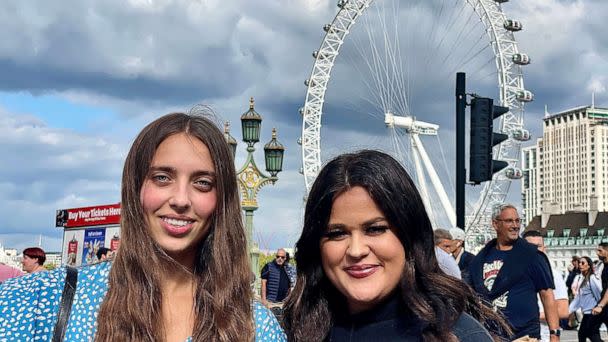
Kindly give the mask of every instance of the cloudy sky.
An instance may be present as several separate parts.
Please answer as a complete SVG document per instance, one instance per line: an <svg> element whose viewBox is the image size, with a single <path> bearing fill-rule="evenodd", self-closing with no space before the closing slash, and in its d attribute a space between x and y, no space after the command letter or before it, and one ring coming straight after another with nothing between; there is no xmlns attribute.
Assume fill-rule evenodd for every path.
<svg viewBox="0 0 608 342"><path fill-rule="evenodd" d="M233 122L233 136L240 140L240 115L248 109L249 97L254 96L256 110L263 116L262 143L269 141L271 128L277 127L279 140L287 147L284 169L277 184L263 189L259 197L260 208L255 215L256 239L265 250L292 245L300 234L304 189L298 140L303 120L297 110L303 105L307 91L302 81L308 77L313 64L312 51L318 49L324 34L321 26L332 21L338 9L334 0L183 0L136 0L78 1L68 0L60 2L1 2L0 7L0 152L0 244L20 249L37 243L41 234L45 250L60 250L62 233L54 225L54 210L119 202L121 164L136 133L154 118L172 111L184 111L198 103L210 104L222 120ZM604 31L608 2L601 0L529 0L504 3L503 11L524 24L524 30L515 34L521 51L529 53L534 63L524 68L525 86L535 93L535 101L526 106L525 123L535 136L539 136L545 104L551 112L591 103L591 92L595 91L596 106L608 107L608 39ZM436 1L427 1L428 6L402 1L389 17L399 17L400 45L403 64L416 59L425 66L390 71L408 75L401 87L408 110L419 119L442 124L441 136L429 138L430 154L443 168L447 184L453 162L453 70L462 67L471 72L471 87L492 97L497 88L494 63L486 58L487 37L478 44L479 20L458 7L438 6ZM383 123L383 113L373 109L381 97L369 90L375 86L368 69L374 53L366 39L381 40L377 30L356 28L336 65L334 77L328 88L322 142L324 159L353 147L379 146L387 135ZM373 28L388 6L381 6L359 25ZM514 182L510 196L518 200L519 182ZM245 153L242 142L236 159L240 167ZM415 79L431 80L425 84ZM262 164L262 152L257 159Z"/></svg>

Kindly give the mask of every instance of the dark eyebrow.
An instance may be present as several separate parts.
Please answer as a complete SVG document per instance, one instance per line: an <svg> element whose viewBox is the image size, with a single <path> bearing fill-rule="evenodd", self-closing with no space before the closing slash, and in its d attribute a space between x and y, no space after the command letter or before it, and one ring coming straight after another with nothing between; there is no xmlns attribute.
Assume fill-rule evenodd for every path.
<svg viewBox="0 0 608 342"><path fill-rule="evenodd" d="M328 224L327 229L327 230L342 229L346 226L344 224L336 223L334 224Z"/></svg>
<svg viewBox="0 0 608 342"><path fill-rule="evenodd" d="M161 171L173 174L174 173L176 172L175 168L170 167L166 166L150 166L149 171L151 173L155 171Z"/></svg>
<svg viewBox="0 0 608 342"><path fill-rule="evenodd" d="M176 173L176 169L172 167L166 166L151 166L149 171L150 173L154 172L159 171L165 172L170 174L174 174ZM210 176L215 178L216 176L215 172L213 171L200 170L195 172L190 176L194 177L205 176Z"/></svg>
<svg viewBox="0 0 608 342"><path fill-rule="evenodd" d="M378 222L385 221L388 223L388 220L384 217L377 217L372 219L371 219L363 223L363 226L369 226L373 224Z"/></svg>
<svg viewBox="0 0 608 342"><path fill-rule="evenodd" d="M361 226L366 227L368 227L378 222L385 221L388 223L387 219L383 217L377 217L375 218L374 218L364 222ZM327 228L328 230L337 229L342 229L346 227L344 224L340 223L335 223L333 224L328 224Z"/></svg>

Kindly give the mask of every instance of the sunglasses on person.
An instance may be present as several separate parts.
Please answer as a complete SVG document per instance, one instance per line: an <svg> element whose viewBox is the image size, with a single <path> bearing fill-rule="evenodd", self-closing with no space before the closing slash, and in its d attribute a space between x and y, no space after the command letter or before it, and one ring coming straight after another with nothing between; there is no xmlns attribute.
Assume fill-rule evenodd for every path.
<svg viewBox="0 0 608 342"><path fill-rule="evenodd" d="M279 259L286 259L286 256L284 256L276 255L276 258Z"/></svg>

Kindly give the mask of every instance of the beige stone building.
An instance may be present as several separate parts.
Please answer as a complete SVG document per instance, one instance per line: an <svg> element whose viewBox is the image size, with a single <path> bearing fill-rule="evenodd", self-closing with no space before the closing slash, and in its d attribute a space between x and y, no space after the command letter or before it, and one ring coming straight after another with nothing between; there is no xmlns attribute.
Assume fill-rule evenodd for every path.
<svg viewBox="0 0 608 342"><path fill-rule="evenodd" d="M536 145L522 149L522 201L524 222L528 222L534 217L539 215L550 206L553 212L563 214L570 211L585 212L590 210L592 200L597 200L597 208L600 212L608 210L608 109L591 106L584 106L552 114L547 113L543 121L543 137L537 140Z"/></svg>

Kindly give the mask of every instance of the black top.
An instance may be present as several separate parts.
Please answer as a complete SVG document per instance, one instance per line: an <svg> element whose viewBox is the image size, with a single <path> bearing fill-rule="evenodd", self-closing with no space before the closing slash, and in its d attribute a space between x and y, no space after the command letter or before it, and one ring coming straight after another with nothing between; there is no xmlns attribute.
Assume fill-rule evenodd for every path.
<svg viewBox="0 0 608 342"><path fill-rule="evenodd" d="M422 332L425 326L419 319L406 312L397 297L393 297L388 301L368 311L350 316L344 312L339 312L326 340L330 342L339 342L346 341L350 342L373 341L422 341ZM464 312L457 321L451 331L463 342L492 342L492 338L479 322Z"/></svg>
<svg viewBox="0 0 608 342"><path fill-rule="evenodd" d="M462 278L464 280L468 279L469 275L468 270L470 264L475 257L475 255L465 250L462 254L459 261L458 265L461 272Z"/></svg>
<svg viewBox="0 0 608 342"><path fill-rule="evenodd" d="M566 280L566 285L569 291L572 285L573 281L576 276L576 275L580 274L580 270L576 269L572 269L574 270L570 271Z"/></svg>
<svg viewBox="0 0 608 342"><path fill-rule="evenodd" d="M602 288L602 290L600 298L604 298L603 297L608 287L608 267L605 263L601 274Z"/></svg>
<svg viewBox="0 0 608 342"><path fill-rule="evenodd" d="M468 271L468 268L471 262L475 257L475 255L465 250L462 254L459 262L458 265L461 271Z"/></svg>

